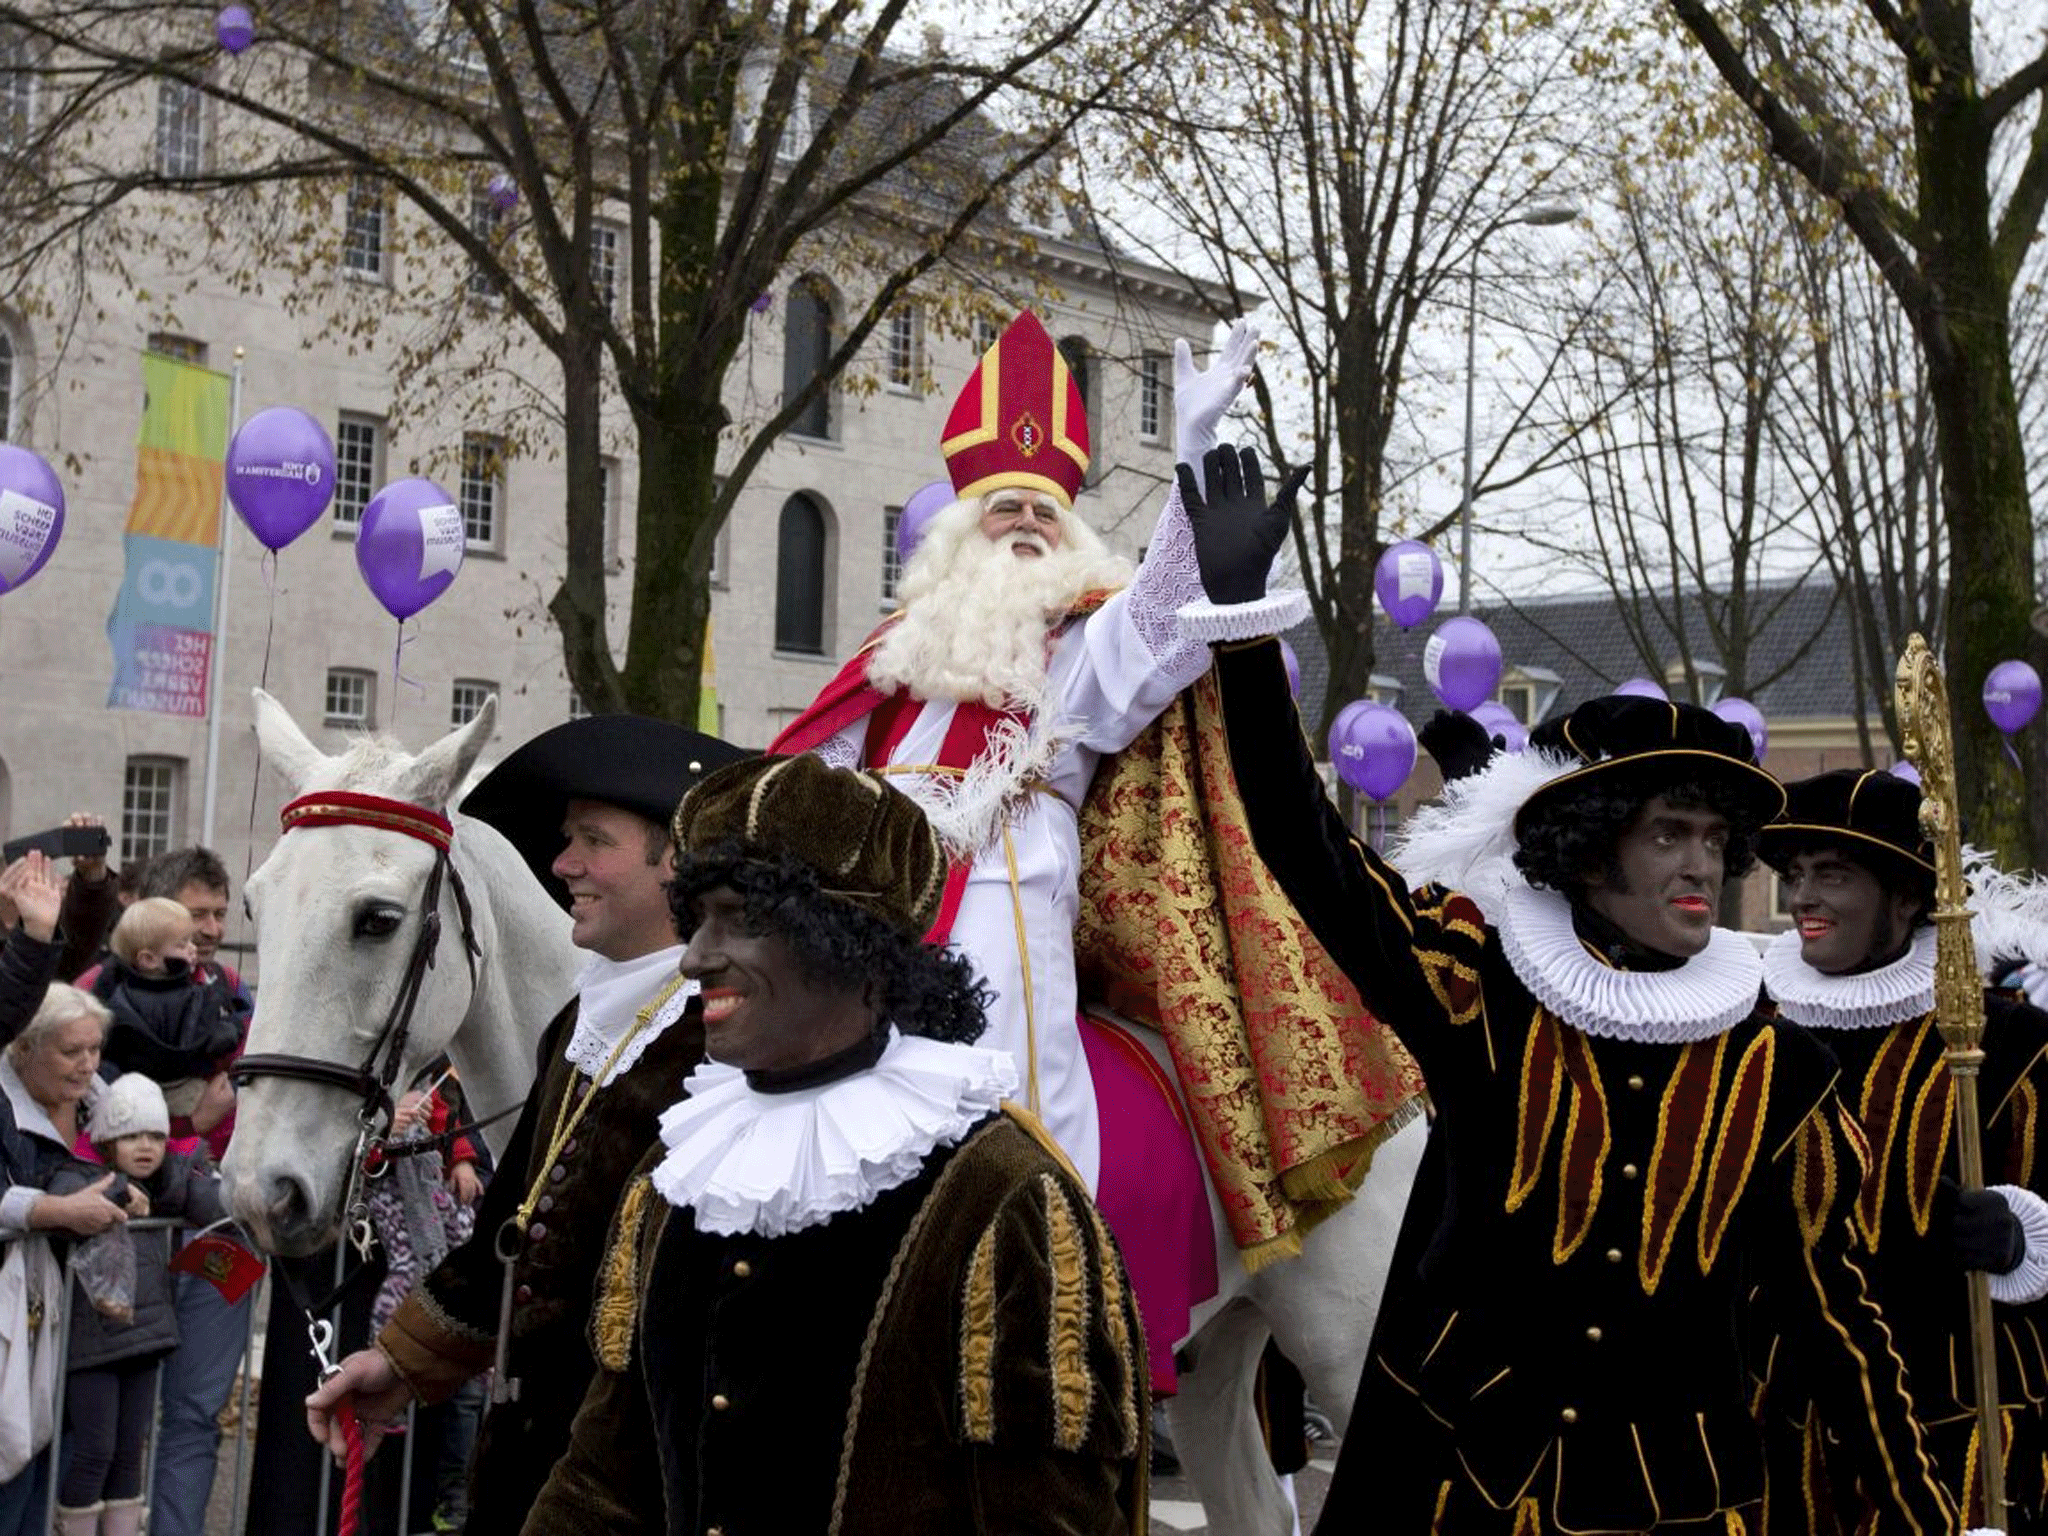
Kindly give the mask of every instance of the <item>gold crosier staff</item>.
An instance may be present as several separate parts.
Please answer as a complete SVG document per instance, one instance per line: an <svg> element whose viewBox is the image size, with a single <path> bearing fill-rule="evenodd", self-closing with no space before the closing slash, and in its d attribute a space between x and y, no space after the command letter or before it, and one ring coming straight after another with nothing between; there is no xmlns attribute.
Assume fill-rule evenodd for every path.
<svg viewBox="0 0 2048 1536"><path fill-rule="evenodd" d="M1933 847L1936 870L1936 903L1933 917L1937 932L1935 996L1938 1029L1945 1044L1945 1060L1955 1082L1954 1119L1961 1187L1970 1191L1984 1187L1977 1097L1985 1017L1962 864L1951 718L1943 676L1922 635L1912 634L1895 676L1896 713L1904 752L1919 772L1922 790L1921 829ZM1971 1343L1977 1396L1979 1455L1986 1525L2004 1528L2003 1445L1988 1276L1981 1270L1967 1270Z"/></svg>

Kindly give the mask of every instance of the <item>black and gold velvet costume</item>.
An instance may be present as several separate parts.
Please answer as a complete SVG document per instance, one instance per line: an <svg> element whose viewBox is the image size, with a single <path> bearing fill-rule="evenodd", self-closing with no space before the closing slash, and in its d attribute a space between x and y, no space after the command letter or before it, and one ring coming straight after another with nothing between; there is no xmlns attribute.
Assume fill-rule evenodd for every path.
<svg viewBox="0 0 2048 1536"><path fill-rule="evenodd" d="M1924 1453L1902 1366L1860 1276L1856 1211L1863 1138L1834 1091L1835 1064L1809 1035L1753 1015L1704 1038L1668 1042L1590 1034L1540 1004L1507 961L1498 933L1469 898L1433 885L1411 891L1390 867L1352 837L1329 804L1299 732L1276 645L1227 648L1218 656L1233 760L1260 853L1376 1015L1391 1025L1422 1066L1437 1116L1432 1154L1445 1212L1411 1275L1394 1275L1319 1532L1332 1536L1509 1536L1659 1530L1752 1531L1764 1474L1744 1367L1748 1293L1802 1356L1826 1415L1895 1531L1951 1532L1955 1514Z"/></svg>
<svg viewBox="0 0 2048 1536"><path fill-rule="evenodd" d="M421 1401L437 1403L494 1362L505 1271L495 1247L499 1234L537 1179L547 1181L515 1259L508 1369L519 1385L517 1401L494 1403L485 1414L471 1465L471 1531L516 1532L551 1466L567 1445L570 1425L594 1369L586 1336L592 1291L612 1213L635 1164L657 1137L657 1121L704 1050L700 1006L694 997L681 1017L651 1042L636 1062L603 1087L552 1166L544 1165L546 1146L567 1094L591 1092L591 1082L563 1056L579 1010L573 1001L551 1022L538 1047L536 1084L478 1208L475 1233L407 1295L376 1342Z"/></svg>
<svg viewBox="0 0 2048 1536"><path fill-rule="evenodd" d="M533 1536L678 1536L682 1533L832 1533L836 1536L961 1536L970 1532L1115 1533L1144 1531L1149 1412L1138 1317L1114 1246L1081 1185L1024 1117L1001 1114L929 1157L918 1175L861 1207L781 1237L707 1234L653 1190L644 1167L619 1204L593 1327L601 1366L573 1427L572 1442L522 1528Z"/></svg>

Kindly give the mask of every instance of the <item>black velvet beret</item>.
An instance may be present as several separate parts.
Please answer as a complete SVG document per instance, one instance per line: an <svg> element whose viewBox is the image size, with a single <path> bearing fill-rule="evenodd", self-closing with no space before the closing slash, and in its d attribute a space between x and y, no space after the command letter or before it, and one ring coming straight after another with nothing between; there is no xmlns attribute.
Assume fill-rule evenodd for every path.
<svg viewBox="0 0 2048 1536"><path fill-rule="evenodd" d="M489 824L511 841L540 881L566 906L567 890L550 870L564 843L562 827L566 805L574 798L617 806L665 828L686 791L705 776L752 755L721 740L663 720L623 713L582 717L547 730L516 749L482 779L461 803L461 813Z"/></svg>
<svg viewBox="0 0 2048 1536"><path fill-rule="evenodd" d="M938 915L948 868L935 833L917 804L875 774L828 766L814 754L759 756L712 774L683 798L671 825L679 859L692 849L735 843L746 857L788 857L814 869L826 894L852 902L907 934L922 937Z"/></svg>
<svg viewBox="0 0 2048 1536"><path fill-rule="evenodd" d="M1786 811L1758 834L1758 857L1782 872L1796 854L1818 848L1837 848L1868 868L1890 889L1927 888L1935 874L1933 848L1920 828L1921 788L1886 771L1841 769L1786 784Z"/></svg>
<svg viewBox="0 0 2048 1536"><path fill-rule="evenodd" d="M1784 807L1784 786L1758 765L1749 730L1697 705L1631 695L1612 695L1586 701L1563 716L1544 721L1530 733L1529 747L1577 760L1579 765L1546 782L1524 800L1515 817L1518 835L1533 818L1564 806L1573 792L1593 778L1621 773L1648 798L1655 797L1658 777L1672 783L1713 779L1733 788L1751 813L1751 829L1775 818Z"/></svg>

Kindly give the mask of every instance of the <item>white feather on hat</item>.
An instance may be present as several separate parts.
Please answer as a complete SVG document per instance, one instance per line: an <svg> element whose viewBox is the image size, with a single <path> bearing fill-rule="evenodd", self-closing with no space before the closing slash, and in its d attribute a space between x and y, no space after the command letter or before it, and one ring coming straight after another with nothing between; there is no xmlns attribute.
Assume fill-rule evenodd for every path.
<svg viewBox="0 0 2048 1536"><path fill-rule="evenodd" d="M2014 875L1999 869L1989 852L1965 845L1962 851L1963 870L1968 887L1967 904L1972 913L1971 929L1979 972L1989 977L1999 961L2025 960L2038 965L2048 965L2048 882L2032 875Z"/></svg>
<svg viewBox="0 0 2048 1536"><path fill-rule="evenodd" d="M1483 769L1450 782L1437 802L1420 808L1396 833L1386 857L1412 888L1434 883L1466 894L1490 922L1494 922L1508 893L1528 883L1513 861L1517 843L1513 824L1520 808L1540 787L1583 765L1579 759L1531 748L1519 753L1496 752Z"/></svg>

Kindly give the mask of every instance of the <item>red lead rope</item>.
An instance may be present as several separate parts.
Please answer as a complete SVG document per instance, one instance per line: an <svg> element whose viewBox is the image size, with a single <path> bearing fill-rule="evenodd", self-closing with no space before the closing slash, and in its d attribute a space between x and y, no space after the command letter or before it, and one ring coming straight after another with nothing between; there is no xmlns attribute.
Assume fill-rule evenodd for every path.
<svg viewBox="0 0 2048 1536"><path fill-rule="evenodd" d="M343 1429L346 1443L346 1455L343 1486L339 1514L337 1536L359 1536L363 1491L365 1453L362 1428L357 1418L353 1402L345 1398L336 1406L336 1412Z"/></svg>

